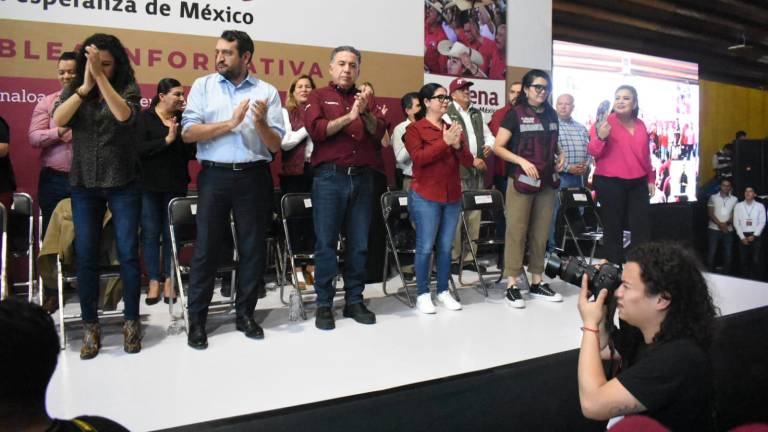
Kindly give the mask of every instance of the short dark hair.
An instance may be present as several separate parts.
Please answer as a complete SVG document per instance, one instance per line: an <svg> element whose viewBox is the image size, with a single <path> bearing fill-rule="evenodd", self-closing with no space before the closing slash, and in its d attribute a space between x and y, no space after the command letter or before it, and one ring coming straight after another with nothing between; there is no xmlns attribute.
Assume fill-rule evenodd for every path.
<svg viewBox="0 0 768 432"><path fill-rule="evenodd" d="M415 92L409 92L402 96L400 100L400 103L403 114L406 114L406 110L412 108L413 104L413 99L419 100L419 93Z"/></svg>
<svg viewBox="0 0 768 432"><path fill-rule="evenodd" d="M709 288L701 270L702 266L693 254L687 249L676 243L664 241L644 243L631 249L627 255L627 262L633 262L639 265L641 270L641 278L646 288L646 295L659 295L671 301L666 316L661 324L659 332L654 336L654 342L665 342L682 338L691 338L703 349L709 349L714 331L714 320L718 312L713 303Z"/></svg>
<svg viewBox="0 0 768 432"><path fill-rule="evenodd" d="M741 130L738 130L735 135L735 139L742 139L747 137L747 133L745 131Z"/></svg>
<svg viewBox="0 0 768 432"><path fill-rule="evenodd" d="M720 180L720 184L727 182L728 183L732 186L733 183L731 179L726 177L725 177Z"/></svg>
<svg viewBox="0 0 768 432"><path fill-rule="evenodd" d="M425 117L426 113L426 100L432 98L437 90L444 87L437 83L429 83L422 86L419 92L418 97L421 104L420 110L415 116L416 119L419 120Z"/></svg>
<svg viewBox="0 0 768 432"><path fill-rule="evenodd" d="M3 381L0 390L0 417L14 414L5 410L26 406L30 409L44 406L47 386L56 366L60 348L60 344L53 320L40 306L13 298L0 301L0 375Z"/></svg>
<svg viewBox="0 0 768 432"><path fill-rule="evenodd" d="M237 30L226 30L221 34L220 38L229 42L237 41L238 56L242 57L245 52L249 52L252 56L254 52L254 45L252 40L249 35L245 32Z"/></svg>
<svg viewBox="0 0 768 432"><path fill-rule="evenodd" d="M76 53L72 51L66 51L61 53L57 60L57 63L63 61L71 61L69 60L76 61L77 59L77 53Z"/></svg>
<svg viewBox="0 0 768 432"><path fill-rule="evenodd" d="M353 47L346 45L342 45L344 46L339 46L333 49L330 56L330 62L333 62L336 56L340 52L348 52L352 53L356 56L358 65L359 67L362 63L362 59L360 51Z"/></svg>

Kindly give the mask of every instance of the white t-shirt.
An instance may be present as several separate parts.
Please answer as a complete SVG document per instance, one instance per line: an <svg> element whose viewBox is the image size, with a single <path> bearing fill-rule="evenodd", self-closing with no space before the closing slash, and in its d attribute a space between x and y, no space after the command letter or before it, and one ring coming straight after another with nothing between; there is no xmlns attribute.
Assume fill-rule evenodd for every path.
<svg viewBox="0 0 768 432"><path fill-rule="evenodd" d="M708 203L708 208L713 208L715 218L721 222L726 222L731 219L734 208L739 200L731 194L724 198L719 192L710 196ZM714 230L719 230L719 228L710 218L708 228ZM733 227L729 226L727 231L732 232L733 231Z"/></svg>

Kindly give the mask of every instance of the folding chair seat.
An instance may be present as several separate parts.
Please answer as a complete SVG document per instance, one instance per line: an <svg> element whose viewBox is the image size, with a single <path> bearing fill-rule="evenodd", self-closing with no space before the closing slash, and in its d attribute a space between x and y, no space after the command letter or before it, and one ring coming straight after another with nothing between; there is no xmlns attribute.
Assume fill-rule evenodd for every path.
<svg viewBox="0 0 768 432"><path fill-rule="evenodd" d="M187 288L184 283L184 276L188 276L191 270L190 262L196 239L196 215L198 198L194 196L173 198L169 203L168 208L169 227L172 252L172 260L173 284L179 298L185 330L189 329L188 302ZM232 278L232 287L229 299L219 301L211 301L210 309L219 309L223 307L231 310L235 302L237 268L238 262L237 245L234 220L230 217L231 252L228 247L223 253L223 257L217 266L216 273L231 272ZM170 305L172 311L173 302Z"/></svg>
<svg viewBox="0 0 768 432"><path fill-rule="evenodd" d="M589 190L583 187L573 187L559 190L559 198L561 203L559 217L563 219L564 226L561 249L565 249L567 240L571 240L574 244L581 259L587 261L579 242L587 241L592 243L588 263L592 263L598 242L603 239L603 225L596 205Z"/></svg>
<svg viewBox="0 0 768 432"><path fill-rule="evenodd" d="M42 290L38 289L34 274L35 270L34 261L34 243L33 239L34 229L34 218L33 201L30 195L23 193L14 193L12 207L8 213L7 226L8 260L24 260L27 273L27 281L14 283L12 287L26 287L28 301L32 302L36 292L38 295L38 303L42 305ZM8 290L13 293L13 289Z"/></svg>
<svg viewBox="0 0 768 432"><path fill-rule="evenodd" d="M393 295L399 300L411 307L415 306L414 297L411 290L417 288L416 280L410 281L406 280L403 270L403 260L408 264L412 264L415 258L416 248L416 232L411 222L409 213L407 193L403 191L388 191L381 195L380 200L386 235L383 270L382 289L385 295L389 296ZM392 294L386 290L390 272L389 256L392 256L395 268L403 286ZM459 298L452 276L449 276L450 288L455 297ZM430 283L434 280L431 276Z"/></svg>
<svg viewBox="0 0 768 432"><path fill-rule="evenodd" d="M497 190L471 190L462 192L462 209L461 214L462 230L461 257L465 256L465 250L469 249L474 265L478 271L479 285L483 294L488 297L488 282L484 279L489 276L501 276L501 270L495 271L482 271L477 258L479 249L485 247L504 245L504 236L497 232L495 221L504 216L505 209L502 194ZM469 219L468 212L477 211L481 212L481 229L477 240L469 239ZM460 285L465 285L462 276L460 271L459 279Z"/></svg>

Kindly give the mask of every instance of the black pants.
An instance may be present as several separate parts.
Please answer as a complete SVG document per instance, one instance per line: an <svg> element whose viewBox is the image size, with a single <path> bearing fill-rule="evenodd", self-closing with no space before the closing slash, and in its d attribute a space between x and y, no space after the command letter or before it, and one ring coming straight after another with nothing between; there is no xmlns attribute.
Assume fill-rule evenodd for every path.
<svg viewBox="0 0 768 432"><path fill-rule="evenodd" d="M252 317L258 298L257 285L261 281L266 263L266 231L271 219L273 192L272 180L268 165L264 163L244 170L236 171L227 168L203 167L198 177L197 238L191 268L189 295L189 305L190 321L204 324L212 296L220 249L225 235L229 235L230 210L234 217L239 258L236 309L238 316Z"/></svg>
<svg viewBox="0 0 768 432"><path fill-rule="evenodd" d="M761 237L755 237L755 239L750 245L745 245L737 238L739 241L739 253L741 277L759 280L762 276L761 245Z"/></svg>
<svg viewBox="0 0 768 432"><path fill-rule="evenodd" d="M604 258L615 263L624 263L623 238L623 229L627 218L631 235L631 247L650 241L649 201L647 181L645 177L630 180L612 177L594 176L594 185L601 208L600 212L602 221L604 225L603 252Z"/></svg>

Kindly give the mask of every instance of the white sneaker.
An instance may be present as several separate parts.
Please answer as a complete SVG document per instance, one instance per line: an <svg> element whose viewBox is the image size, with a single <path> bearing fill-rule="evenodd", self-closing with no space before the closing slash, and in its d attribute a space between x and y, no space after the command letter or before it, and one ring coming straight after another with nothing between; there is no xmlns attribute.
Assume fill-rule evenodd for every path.
<svg viewBox="0 0 768 432"><path fill-rule="evenodd" d="M506 304L510 307L517 308L525 308L525 302L520 291L516 285L512 285L511 287L507 288L505 296L505 300Z"/></svg>
<svg viewBox="0 0 768 432"><path fill-rule="evenodd" d="M425 314L436 314L436 309L431 297L431 293L426 293L418 295L416 305L419 311Z"/></svg>
<svg viewBox="0 0 768 432"><path fill-rule="evenodd" d="M448 290L439 293L437 296L438 303L439 303L444 307L450 310L455 311L462 309L462 305L456 300L453 297Z"/></svg>
<svg viewBox="0 0 768 432"><path fill-rule="evenodd" d="M552 302L563 302L563 296L550 288L548 283L540 282L541 283L532 285L530 291L529 295L532 297Z"/></svg>

